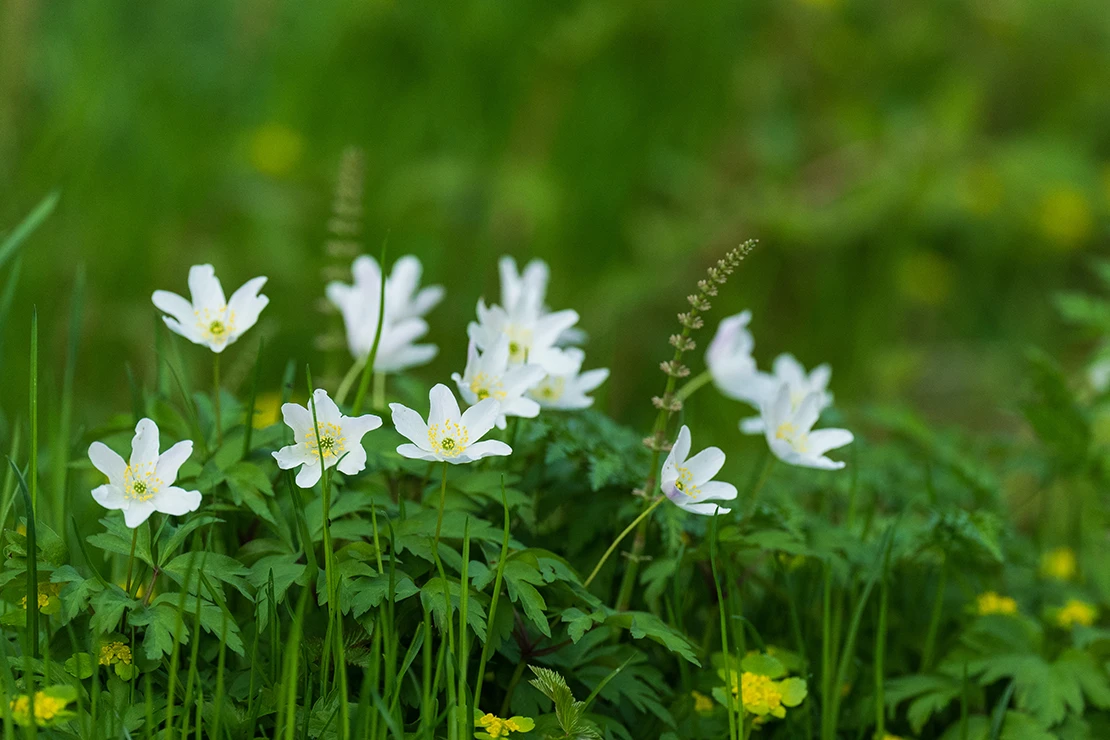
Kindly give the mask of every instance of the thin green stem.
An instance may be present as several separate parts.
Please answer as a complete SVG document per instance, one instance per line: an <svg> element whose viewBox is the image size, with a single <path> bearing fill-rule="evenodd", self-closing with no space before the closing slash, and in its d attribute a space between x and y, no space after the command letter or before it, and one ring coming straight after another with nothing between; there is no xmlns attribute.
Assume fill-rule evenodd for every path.
<svg viewBox="0 0 1110 740"><path fill-rule="evenodd" d="M342 379L336 393L335 398L336 404L342 406L345 402L346 398L355 382L359 377L361 371L365 364L365 358L355 361Z"/></svg>
<svg viewBox="0 0 1110 740"><path fill-rule="evenodd" d="M944 597L947 579L947 561L942 561L937 583L936 591L932 601L932 609L921 658L920 672L925 673L932 667L934 653L941 620L943 613Z"/></svg>
<svg viewBox="0 0 1110 740"><path fill-rule="evenodd" d="M523 657L514 671L509 683L500 709L499 716L506 717L509 715L512 697L516 687L519 683L527 664Z"/></svg>
<svg viewBox="0 0 1110 740"><path fill-rule="evenodd" d="M717 564L717 515L715 514L711 522L711 528L709 541L711 570L714 582L719 609L722 650L723 655L729 656L727 611L721 587ZM739 733L736 723L734 700L732 689L732 682L735 677L738 691L740 687L740 677L739 666L734 669L728 669L725 691L726 699L726 711L728 722L730 740L736 738Z"/></svg>
<svg viewBox="0 0 1110 740"><path fill-rule="evenodd" d="M381 279L380 283L377 322L374 340L363 366L358 388L353 406L353 415L357 416L361 413L369 386L379 346L385 319L384 315L386 292L386 267L385 263L387 240L383 240L379 263Z"/></svg>
<svg viewBox="0 0 1110 740"><path fill-rule="evenodd" d="M747 516L750 518L755 511L758 501L758 497L761 491L769 477L775 465L777 458L768 451L766 455L766 459L758 479L756 480L748 497Z"/></svg>
<svg viewBox="0 0 1110 740"><path fill-rule="evenodd" d="M126 590L129 596L131 594L133 570L138 534L138 528L133 529L133 534L128 563L128 566L126 582Z"/></svg>
<svg viewBox="0 0 1110 740"><path fill-rule="evenodd" d="M650 515L665 499L665 497L658 497L655 501L630 523L612 543L600 559L583 585L588 588L604 564L611 555L628 534Z"/></svg>
<svg viewBox="0 0 1110 740"><path fill-rule="evenodd" d="M675 401L683 402L691 396L698 390L712 381L712 375L709 370L705 370L684 384L675 394Z"/></svg>
<svg viewBox="0 0 1110 740"><path fill-rule="evenodd" d="M222 422L221 413L221 401L220 362L221 354L213 352L213 375L214 397L214 417L217 440L217 447L222 446L223 442Z"/></svg>
<svg viewBox="0 0 1110 740"><path fill-rule="evenodd" d="M434 552L438 552L438 547L440 538L445 506L448 463L443 461L441 487L436 528L434 542Z"/></svg>
<svg viewBox="0 0 1110 740"><path fill-rule="evenodd" d="M386 383L387 377L384 372L375 372L373 378L372 408L376 410L383 410L386 406Z"/></svg>

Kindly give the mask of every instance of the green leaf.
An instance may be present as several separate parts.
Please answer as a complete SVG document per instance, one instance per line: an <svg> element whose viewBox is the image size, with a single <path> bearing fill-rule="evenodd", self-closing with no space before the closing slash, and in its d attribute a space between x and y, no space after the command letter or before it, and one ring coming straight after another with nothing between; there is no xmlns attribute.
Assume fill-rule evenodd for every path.
<svg viewBox="0 0 1110 740"><path fill-rule="evenodd" d="M353 590L354 594L351 600L351 607L353 615L357 618L361 616L372 608L379 606L389 595L389 573L371 575L353 580ZM399 602L416 594L421 591L407 574L396 572L392 600Z"/></svg>
<svg viewBox="0 0 1110 740"><path fill-rule="evenodd" d="M189 517L184 523L177 527L167 527L167 532L163 533L159 550L159 564L164 564L169 557L173 555L191 533L200 527L211 524L223 523L224 520L213 516L202 515Z"/></svg>
<svg viewBox="0 0 1110 740"><path fill-rule="evenodd" d="M696 655L696 648L684 635L667 625L655 615L644 612L620 612L610 616L605 620L607 625L629 630L631 636L635 639L642 639L646 637L662 645L697 666L702 666Z"/></svg>
<svg viewBox="0 0 1110 740"><path fill-rule="evenodd" d="M93 675L95 664L91 655L83 652L81 653L76 653L64 662L64 667L67 672L81 680L87 679Z"/></svg>
<svg viewBox="0 0 1110 740"><path fill-rule="evenodd" d="M196 573L202 569L206 577L215 579L233 586L249 599L253 600L246 577L251 573L245 566L235 559L223 554L208 552L188 552L177 556L164 567L163 571L178 583L190 582L191 586L197 582Z"/></svg>
<svg viewBox="0 0 1110 740"><path fill-rule="evenodd" d="M94 612L91 622L92 627L100 633L112 632L120 620L125 610L137 607L140 602L129 597L123 589L115 585L111 585L93 596L92 601Z"/></svg>
<svg viewBox="0 0 1110 740"><path fill-rule="evenodd" d="M432 612L436 625L441 631L445 631L445 621L448 616L444 590L444 579L436 577L429 580L420 590L422 602L425 608ZM467 622L481 641L486 639L486 611L480 600L480 595L472 589L468 598L468 607ZM446 584L450 599L450 611L452 615L459 608L461 593L460 582L447 580Z"/></svg>
<svg viewBox="0 0 1110 740"><path fill-rule="evenodd" d="M109 516L101 519L100 523L105 526L107 531L89 536L85 540L90 544L106 552L118 554L130 557L133 535L133 531L127 528L121 517ZM135 548L135 557L150 566L154 565L150 547L150 539L149 520L137 529L138 535Z"/></svg>

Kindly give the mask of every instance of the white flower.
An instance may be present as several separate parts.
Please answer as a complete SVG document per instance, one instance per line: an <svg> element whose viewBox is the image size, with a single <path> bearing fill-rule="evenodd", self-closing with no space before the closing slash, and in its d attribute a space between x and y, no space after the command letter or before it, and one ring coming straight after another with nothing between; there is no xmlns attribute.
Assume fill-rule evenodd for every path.
<svg viewBox="0 0 1110 740"><path fill-rule="evenodd" d="M773 375L760 374L762 382L766 388L766 402L771 401L781 385L785 384L790 390L791 406L795 411L809 394L817 394L817 416L831 405L833 400L832 395L827 389L831 376L831 367L827 364L822 364L807 373L804 367L790 353L777 356L773 364ZM755 416L741 420L740 427L745 434L760 434L764 432L763 416ZM757 405L762 407L762 402Z"/></svg>
<svg viewBox="0 0 1110 740"><path fill-rule="evenodd" d="M413 443L398 446L397 452L407 458L431 461L443 461L454 464L468 463L488 456L508 456L512 451L508 444L495 440L477 441L492 428L501 412L499 402L493 398L488 398L472 406L461 414L456 399L448 387L438 383L430 391L430 409L427 424L416 411L396 403L390 404L393 421L397 431Z"/></svg>
<svg viewBox="0 0 1110 740"><path fill-rule="evenodd" d="M759 372L752 354L754 347L754 339L747 327L753 317L749 310L722 320L717 331L706 352L706 362L713 381L722 394L734 399L744 401L758 408L765 396L774 389L767 376Z"/></svg>
<svg viewBox="0 0 1110 740"><path fill-rule="evenodd" d="M339 471L347 475L357 474L365 468L367 457L361 442L363 435L382 426L382 418L370 414L354 417L345 416L324 389L318 389L313 392L312 403L315 407L316 425L313 424L313 409L293 403L287 403L282 406L284 423L294 431L294 443L272 453L280 468L287 469L302 466L296 478L297 485L302 488L312 488L322 475L321 456L327 469L338 466Z"/></svg>
<svg viewBox="0 0 1110 740"><path fill-rule="evenodd" d="M549 268L544 261L537 259L530 261L522 271L518 271L516 262L511 256L503 256L498 262L501 284L501 304L511 315L538 317L547 311L545 304L547 286L549 279Z"/></svg>
<svg viewBox="0 0 1110 740"><path fill-rule="evenodd" d="M587 395L601 385L609 376L609 369L595 369L584 372L580 372L586 354L580 348L569 348L562 351L573 363L573 368L567 373L548 375L527 393L544 408L561 409L580 409L589 407L595 402L593 398Z"/></svg>
<svg viewBox="0 0 1110 740"><path fill-rule="evenodd" d="M831 429L811 430L819 416L822 396L820 391L809 392L796 407L792 401L792 387L783 381L774 397L762 407L762 416L767 442L773 454L788 464L803 467L831 470L841 469L845 466L844 462L834 461L825 456L828 451L845 446L854 440L852 433L843 429Z"/></svg>
<svg viewBox="0 0 1110 740"><path fill-rule="evenodd" d="M223 290L211 264L192 266L188 279L192 302L172 292L160 290L154 292L152 299L155 306L168 315L162 318L171 330L194 343L208 346L213 352L220 353L256 323L261 312L269 304L269 298L258 293L268 278L257 277L250 280L233 293L229 301L225 300Z"/></svg>
<svg viewBox="0 0 1110 740"><path fill-rule="evenodd" d="M385 316L373 369L377 372L392 373L427 363L437 354L438 348L431 344L415 344L429 329L422 317L443 298L443 287L433 286L418 290L421 268L419 260L412 256L404 256L395 263L392 274L385 281ZM355 359L364 359L370 354L377 331L382 273L376 260L363 254L352 264L353 286L337 281L328 284L325 289L328 300L340 310L344 320L349 351Z"/></svg>
<svg viewBox="0 0 1110 740"><path fill-rule="evenodd" d="M572 359L556 346L561 334L576 323L579 317L576 311L569 309L547 314L537 317L528 313L512 314L499 305L488 306L480 299L477 306L478 322L471 322L468 327L468 333L479 349L486 350L494 345L502 335L509 340L509 361L514 364L526 363L539 365L549 373L562 374L574 371Z"/></svg>
<svg viewBox="0 0 1110 740"><path fill-rule="evenodd" d="M727 501L737 498L737 488L732 484L712 480L722 467L726 458L724 453L717 447L706 448L692 457L688 457L691 447L691 435L688 427L682 425L676 441L663 465L660 478L661 489L670 500L684 510L695 514L712 515L718 510L724 514L731 510L720 506L713 501Z"/></svg>
<svg viewBox="0 0 1110 740"><path fill-rule="evenodd" d="M170 515L182 515L196 510L202 501L200 491L189 491L173 485L180 468L192 454L192 441L180 441L159 456L159 430L152 420L144 418L137 424L129 463L100 441L92 443L88 451L89 458L95 468L108 477L108 482L91 491L93 498L106 509L123 511L126 525L130 528L137 528L155 511Z"/></svg>
<svg viewBox="0 0 1110 740"><path fill-rule="evenodd" d="M500 403L500 412L495 425L500 429L506 428L506 416L533 418L540 413L540 404L532 399L524 397L525 393L545 377L545 370L537 365L509 365L509 339L502 335L494 345L480 354L474 340L470 340L466 369L461 377L457 372L452 375L462 397L468 404L473 405L492 397Z"/></svg>

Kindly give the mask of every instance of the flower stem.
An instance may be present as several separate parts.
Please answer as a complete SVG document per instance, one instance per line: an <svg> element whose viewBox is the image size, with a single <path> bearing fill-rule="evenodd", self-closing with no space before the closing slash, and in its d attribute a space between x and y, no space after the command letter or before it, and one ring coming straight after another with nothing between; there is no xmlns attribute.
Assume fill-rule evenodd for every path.
<svg viewBox="0 0 1110 740"><path fill-rule="evenodd" d="M775 465L777 458L768 452L764 464L757 480L756 480L748 497L747 517L750 518L754 513L757 503L759 494L761 491Z"/></svg>
<svg viewBox="0 0 1110 740"><path fill-rule="evenodd" d="M689 398L694 393L702 387L712 381L712 375L707 369L687 382L675 393L675 400L682 402Z"/></svg>
<svg viewBox="0 0 1110 740"><path fill-rule="evenodd" d="M132 543L131 543L126 582L126 593L130 596L132 585L133 568L138 534L138 528L132 530L133 532Z"/></svg>
<svg viewBox="0 0 1110 740"><path fill-rule="evenodd" d="M374 339L368 354L364 360L357 392L353 405L353 414L357 416L361 413L371 378L380 342L385 321L386 267L385 262L387 241L383 240L379 263L381 277L378 308L377 322Z"/></svg>
<svg viewBox="0 0 1110 740"><path fill-rule="evenodd" d="M215 425L217 437L217 447L222 446L223 442L221 412L220 393L220 353L213 353L213 373L214 395L214 411Z"/></svg>
<svg viewBox="0 0 1110 740"><path fill-rule="evenodd" d="M659 497L623 530L621 534L614 540L598 562L589 576L583 585L588 588L604 564L623 539L655 510L665 499L665 497Z"/></svg>
<svg viewBox="0 0 1110 740"><path fill-rule="evenodd" d="M337 405L343 405L351 388L359 377L361 371L365 363L364 359L354 360L354 362L342 379L336 391L335 398Z"/></svg>
<svg viewBox="0 0 1110 740"><path fill-rule="evenodd" d="M436 529L434 543L434 552L438 552L438 544L439 544L445 506L446 490L448 464L445 460L443 463L440 497Z"/></svg>
<svg viewBox="0 0 1110 740"><path fill-rule="evenodd" d="M383 410L386 406L386 374L382 372L375 372L373 379L373 385L372 408L376 410Z"/></svg>

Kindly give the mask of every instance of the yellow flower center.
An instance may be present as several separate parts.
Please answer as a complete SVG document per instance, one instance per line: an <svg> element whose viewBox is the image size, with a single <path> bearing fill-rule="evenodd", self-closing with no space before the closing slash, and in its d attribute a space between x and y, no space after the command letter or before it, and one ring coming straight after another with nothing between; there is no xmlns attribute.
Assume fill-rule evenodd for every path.
<svg viewBox="0 0 1110 740"><path fill-rule="evenodd" d="M429 426L428 436L432 449L437 451L441 456L453 458L463 453L469 444L469 434L467 429L457 422L448 421L442 425L436 424Z"/></svg>
<svg viewBox="0 0 1110 740"><path fill-rule="evenodd" d="M471 381L469 387L471 391L475 394L479 401L492 397L502 401L507 396L500 381L492 382L487 374L483 373L477 373Z"/></svg>
<svg viewBox="0 0 1110 740"><path fill-rule="evenodd" d="M341 456L346 450L346 439L340 426L333 423L318 423L316 433L307 434L305 445L310 455L317 458L322 457L325 462Z"/></svg>
<svg viewBox="0 0 1110 740"><path fill-rule="evenodd" d="M532 333L530 329L513 325L508 325L503 328L504 333L509 337L509 349L510 361L514 363L522 363L526 361L532 342Z"/></svg>
<svg viewBox="0 0 1110 740"><path fill-rule="evenodd" d="M554 377L548 376L532 393L548 403L554 402L561 398L565 390L566 379L561 377Z"/></svg>
<svg viewBox="0 0 1110 740"><path fill-rule="evenodd" d="M805 432L800 432L792 422L782 422L776 430L775 435L777 439L784 440L799 452L804 452L807 446L808 436Z"/></svg>
<svg viewBox="0 0 1110 740"><path fill-rule="evenodd" d="M519 718L501 719L492 714L488 713L478 719L477 724L479 724L490 737L499 738L503 736L507 736L510 732L520 732L527 731L516 720Z"/></svg>
<svg viewBox="0 0 1110 740"><path fill-rule="evenodd" d="M1041 565L1041 570L1044 575L1057 580L1070 580L1075 576L1078 566L1076 554L1070 547L1060 547L1045 553L1042 558Z"/></svg>
<svg viewBox="0 0 1110 740"><path fill-rule="evenodd" d="M133 466L129 465L125 468L124 483L124 495L128 500L143 502L151 500L158 492L163 484L162 480L156 477L155 463L149 462Z"/></svg>
<svg viewBox="0 0 1110 740"><path fill-rule="evenodd" d="M225 341L228 335L234 331L235 323L235 315L233 311L229 313L226 305L215 311L208 309L194 311L197 329L205 340Z"/></svg>
<svg viewBox="0 0 1110 740"><path fill-rule="evenodd" d="M1092 626L1097 618L1097 609L1092 605L1081 600L1071 599L1057 612L1057 624L1066 629L1076 625L1085 626Z"/></svg>
<svg viewBox="0 0 1110 740"><path fill-rule="evenodd" d="M130 665L132 661L132 654L130 648L122 642L115 641L106 644L101 647L98 661L100 665L110 666L120 662Z"/></svg>
<svg viewBox="0 0 1110 740"><path fill-rule="evenodd" d="M714 707L712 700L707 696L697 691L692 691L691 695L694 700L694 708L697 713L709 713L713 711Z"/></svg>
<svg viewBox="0 0 1110 740"><path fill-rule="evenodd" d="M680 492L692 498L696 498L700 492L700 488L693 484L693 477L688 468L682 467L677 467L678 477L674 483L674 487Z"/></svg>

